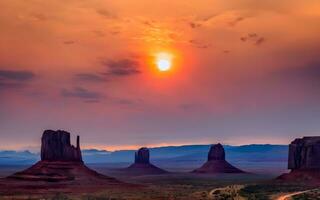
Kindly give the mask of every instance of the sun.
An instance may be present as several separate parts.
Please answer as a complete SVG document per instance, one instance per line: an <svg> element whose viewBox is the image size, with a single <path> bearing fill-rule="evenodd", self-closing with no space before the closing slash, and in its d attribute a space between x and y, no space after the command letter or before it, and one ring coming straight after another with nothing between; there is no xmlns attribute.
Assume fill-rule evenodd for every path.
<svg viewBox="0 0 320 200"><path fill-rule="evenodd" d="M170 70L171 66L171 62L169 60L163 59L159 59L157 62L157 66L160 71L166 71Z"/></svg>
<svg viewBox="0 0 320 200"><path fill-rule="evenodd" d="M166 72L164 71L169 71L171 69L172 65L172 60L171 62L172 56L170 54L166 53L159 53L158 55L157 53L156 60L156 65L159 71Z"/></svg>

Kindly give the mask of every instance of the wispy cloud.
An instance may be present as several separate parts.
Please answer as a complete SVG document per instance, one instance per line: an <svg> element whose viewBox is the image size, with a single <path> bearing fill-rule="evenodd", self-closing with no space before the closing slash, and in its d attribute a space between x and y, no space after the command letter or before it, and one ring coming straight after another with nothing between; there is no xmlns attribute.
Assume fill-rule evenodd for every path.
<svg viewBox="0 0 320 200"><path fill-rule="evenodd" d="M193 19L189 21L188 22L188 26L189 24L190 28L195 29L200 28L211 23L209 22L211 21L218 15L208 15L210 16L200 17L196 17Z"/></svg>
<svg viewBox="0 0 320 200"><path fill-rule="evenodd" d="M263 37L259 35L256 33L248 33L247 35L240 37L240 40L243 42L250 42L258 46L265 42L266 41L265 37Z"/></svg>
<svg viewBox="0 0 320 200"><path fill-rule="evenodd" d="M78 98L88 101L97 101L101 99L102 98L102 94L98 93L100 92L91 91L87 89L80 87L75 87L71 89L63 89L61 90L61 94L63 97L67 97Z"/></svg>
<svg viewBox="0 0 320 200"><path fill-rule="evenodd" d="M237 17L231 21L228 22L229 26L233 26L232 27L237 25L239 23L245 19L244 17Z"/></svg>
<svg viewBox="0 0 320 200"><path fill-rule="evenodd" d="M255 42L256 45L260 45L266 41L267 40L263 37L259 37L261 38L258 38Z"/></svg>
<svg viewBox="0 0 320 200"><path fill-rule="evenodd" d="M79 73L75 75L75 78L78 80L87 81L96 82L100 82L107 81L107 78L105 76L92 73Z"/></svg>
<svg viewBox="0 0 320 200"><path fill-rule="evenodd" d="M23 87L24 86L33 79L35 78L35 74L33 72L24 70L20 71L16 70L0 70L0 89L6 89Z"/></svg>
<svg viewBox="0 0 320 200"><path fill-rule="evenodd" d="M194 29L197 28L201 27L203 25L201 23L197 22L189 22L189 26Z"/></svg>
<svg viewBox="0 0 320 200"><path fill-rule="evenodd" d="M115 60L111 60L103 61L102 64L107 67L107 71L105 74L105 75L110 76L117 76L119 77L124 76L128 76L140 74L141 72L138 62L136 60L128 58L124 58L126 59Z"/></svg>
<svg viewBox="0 0 320 200"><path fill-rule="evenodd" d="M114 13L109 11L110 10L103 9L99 9L98 8L97 13L105 18L110 19L117 19L117 17Z"/></svg>
<svg viewBox="0 0 320 200"><path fill-rule="evenodd" d="M22 71L6 70L0 70L0 79L12 80L17 81L25 81L33 79L35 76L33 72L24 70Z"/></svg>
<svg viewBox="0 0 320 200"><path fill-rule="evenodd" d="M193 40L189 40L189 43L193 46L197 48L203 49L207 49L207 48L211 47L211 44L202 42L203 41Z"/></svg>

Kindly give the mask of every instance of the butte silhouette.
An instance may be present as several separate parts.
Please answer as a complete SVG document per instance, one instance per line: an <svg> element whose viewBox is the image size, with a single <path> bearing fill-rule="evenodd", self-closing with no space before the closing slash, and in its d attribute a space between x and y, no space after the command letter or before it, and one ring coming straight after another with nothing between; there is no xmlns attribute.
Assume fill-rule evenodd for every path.
<svg viewBox="0 0 320 200"><path fill-rule="evenodd" d="M123 170L124 171L129 174L134 175L148 175L163 174L168 172L158 167L157 167L151 163L150 162L150 156L149 149L144 147L142 148L141 148L136 152L135 153L135 160L133 164Z"/></svg>
<svg viewBox="0 0 320 200"><path fill-rule="evenodd" d="M193 173L239 173L243 173L245 172L233 166L225 160L225 152L223 147L219 142L218 144L212 145L211 144L210 150L208 154L208 158L206 163L205 163L199 168L194 170Z"/></svg>
<svg viewBox="0 0 320 200"><path fill-rule="evenodd" d="M129 187L130 185L121 182L113 178L100 174L86 166L83 161L82 158L80 146L80 136L77 137L77 144L75 148L70 142L70 133L60 130L56 131L50 130L45 130L42 136L41 151L41 160L34 165L24 171L18 172L0 181L0 192L9 191L7 192L22 191L27 190L28 193L40 193L42 192L47 193L50 191L68 192L93 191L104 188L114 188L122 186Z"/></svg>

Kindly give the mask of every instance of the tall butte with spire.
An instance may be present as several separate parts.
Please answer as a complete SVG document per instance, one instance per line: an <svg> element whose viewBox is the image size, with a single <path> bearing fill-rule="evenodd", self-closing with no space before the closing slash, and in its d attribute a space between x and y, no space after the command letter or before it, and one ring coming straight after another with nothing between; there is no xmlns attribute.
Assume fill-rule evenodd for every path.
<svg viewBox="0 0 320 200"><path fill-rule="evenodd" d="M44 130L41 140L41 160L26 170L14 174L6 178L6 183L2 185L0 183L0 187L8 189L8 191L14 187L24 187L23 183L36 188L37 183L43 184L50 189L50 187L58 187L62 184L66 190L69 186L76 189L82 187L81 191L88 189L96 189L108 186L116 187L125 184L113 178L100 174L86 166L83 161L82 158L80 146L80 137L77 135L77 142L76 146L71 145L70 137L70 133L62 130L52 131L54 130ZM56 183L54 185L50 182Z"/></svg>
<svg viewBox="0 0 320 200"><path fill-rule="evenodd" d="M77 143L76 147L72 146L70 140L70 133L61 130L55 131L50 130L46 130L43 134L41 139L42 143L41 148L41 160L44 161L60 161L77 162L82 163L82 157L80 147L80 136L77 136Z"/></svg>
<svg viewBox="0 0 320 200"><path fill-rule="evenodd" d="M225 151L223 147L220 143L212 145L211 144L210 150L208 154L208 158L206 163L205 163L199 168L194 170L193 172L196 173L243 173L245 172L235 167L226 161L225 156Z"/></svg>

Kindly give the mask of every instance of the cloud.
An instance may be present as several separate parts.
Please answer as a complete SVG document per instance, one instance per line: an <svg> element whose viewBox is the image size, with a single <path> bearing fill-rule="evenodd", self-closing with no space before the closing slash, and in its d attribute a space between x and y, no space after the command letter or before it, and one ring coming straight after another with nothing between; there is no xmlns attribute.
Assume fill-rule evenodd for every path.
<svg viewBox="0 0 320 200"><path fill-rule="evenodd" d="M107 10L103 9L98 9L97 12L98 14L108 19L116 19L117 17L115 14Z"/></svg>
<svg viewBox="0 0 320 200"><path fill-rule="evenodd" d="M0 89L1 89L20 88L24 86L33 79L35 78L35 74L33 72L24 70L20 71L14 70L0 70Z"/></svg>
<svg viewBox="0 0 320 200"><path fill-rule="evenodd" d="M247 37L240 37L240 40L244 42L246 42L247 41Z"/></svg>
<svg viewBox="0 0 320 200"><path fill-rule="evenodd" d="M210 15L208 16L202 17L196 16L198 17L195 17L187 22L190 27L190 28L195 29L200 28L204 26L209 25L211 21L212 20L219 15Z"/></svg>
<svg viewBox="0 0 320 200"><path fill-rule="evenodd" d="M1 80L6 79L4 80L21 81L27 81L33 79L35 76L33 72L24 70L24 71L5 70L4 70L0 70L0 78Z"/></svg>
<svg viewBox="0 0 320 200"><path fill-rule="evenodd" d="M203 25L201 23L195 22L189 22L189 26L194 29L197 28L201 27Z"/></svg>
<svg viewBox="0 0 320 200"><path fill-rule="evenodd" d="M106 75L111 76L116 76L120 77L123 76L127 76L136 75L141 73L139 65L137 61L133 59L126 58L126 59L115 60L111 60L103 61L102 64L107 67L108 72L104 74Z"/></svg>
<svg viewBox="0 0 320 200"><path fill-rule="evenodd" d="M142 24L149 27L154 28L158 27L157 26L157 22L154 20L145 20L141 22L143 23Z"/></svg>
<svg viewBox="0 0 320 200"><path fill-rule="evenodd" d="M255 42L256 45L260 45L265 42L265 38L263 37L259 37L261 38L258 38Z"/></svg>
<svg viewBox="0 0 320 200"><path fill-rule="evenodd" d="M266 41L265 37L263 37L259 35L256 33L249 33L245 36L240 37L240 40L243 42L250 42L258 46L265 42Z"/></svg>
<svg viewBox="0 0 320 200"><path fill-rule="evenodd" d="M91 73L79 73L75 75L75 78L78 80L87 81L96 82L100 82L107 81L106 77L104 76L102 76L97 74Z"/></svg>
<svg viewBox="0 0 320 200"><path fill-rule="evenodd" d="M63 97L67 97L78 98L85 100L87 102L97 101L101 99L102 97L103 96L99 93L94 91L90 91L87 89L80 87L75 87L72 89L63 89L61 90L61 94Z"/></svg>
<svg viewBox="0 0 320 200"><path fill-rule="evenodd" d="M189 43L195 47L197 48L206 49L212 46L210 45L212 44L206 43L204 43L200 41L196 40L189 40Z"/></svg>
<svg viewBox="0 0 320 200"><path fill-rule="evenodd" d="M126 59L112 60L107 60L101 61L101 63L105 68L106 66L105 72L97 73L78 73L74 75L75 80L85 81L90 82L98 82L96 83L110 81L111 78L116 77L123 77L136 75L141 73L140 67L138 63L135 59L131 58L124 58Z"/></svg>
<svg viewBox="0 0 320 200"><path fill-rule="evenodd" d="M228 23L230 27L231 25L232 27L237 25L237 24L245 19L244 17L238 17Z"/></svg>

